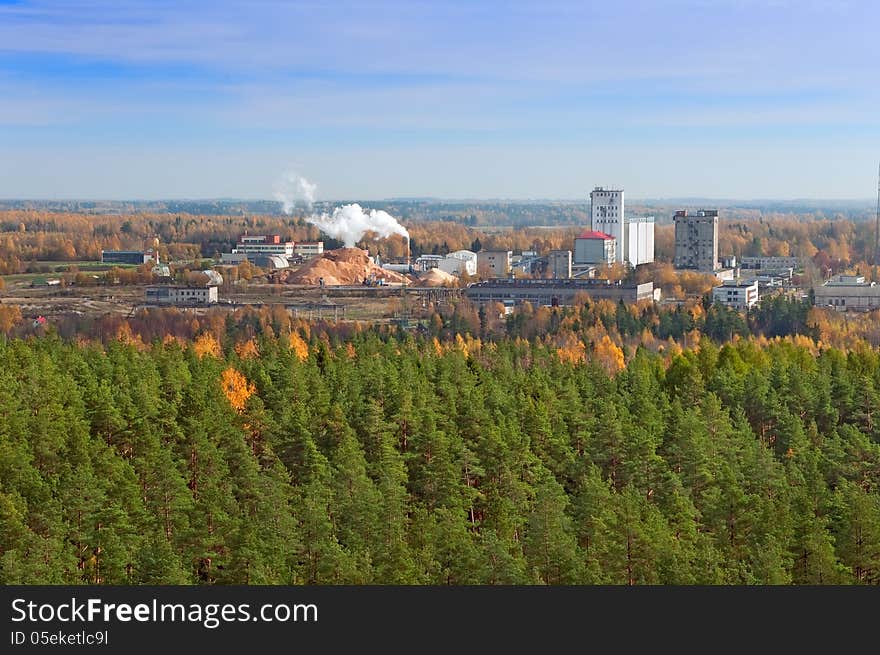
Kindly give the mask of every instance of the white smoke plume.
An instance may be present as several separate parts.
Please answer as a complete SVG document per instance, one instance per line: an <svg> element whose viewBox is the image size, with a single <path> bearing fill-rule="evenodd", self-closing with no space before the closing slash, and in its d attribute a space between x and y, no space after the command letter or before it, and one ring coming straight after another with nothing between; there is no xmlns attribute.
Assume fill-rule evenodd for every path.
<svg viewBox="0 0 880 655"><path fill-rule="evenodd" d="M335 208L331 214L325 213L308 217L307 220L329 236L344 242L346 247L355 247L356 243L361 240L365 233L369 231L375 232L378 238L386 238L394 234L400 235L409 240L409 233L395 218L383 210L373 210L365 211L360 205L355 203Z"/></svg>
<svg viewBox="0 0 880 655"><path fill-rule="evenodd" d="M289 215L298 203L310 210L315 200L316 196L317 185L308 181L307 179L293 172L287 172L275 186L274 193L274 198L282 203L282 209L284 213Z"/></svg>

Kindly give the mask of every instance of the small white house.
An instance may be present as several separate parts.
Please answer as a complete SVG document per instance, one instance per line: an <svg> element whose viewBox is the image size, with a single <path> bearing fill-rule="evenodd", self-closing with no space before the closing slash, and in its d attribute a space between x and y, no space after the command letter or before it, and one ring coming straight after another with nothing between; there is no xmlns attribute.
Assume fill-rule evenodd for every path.
<svg viewBox="0 0 880 655"><path fill-rule="evenodd" d="M758 301L759 297L758 284L757 280L751 279L746 280L742 279L734 279L732 280L724 280L721 286L714 287L712 293L713 301L732 307L739 310L746 310L754 306Z"/></svg>

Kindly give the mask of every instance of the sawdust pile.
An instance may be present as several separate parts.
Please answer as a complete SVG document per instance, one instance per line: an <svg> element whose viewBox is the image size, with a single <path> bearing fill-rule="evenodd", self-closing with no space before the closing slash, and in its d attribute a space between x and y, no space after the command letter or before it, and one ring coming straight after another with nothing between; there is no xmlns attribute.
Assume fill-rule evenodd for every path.
<svg viewBox="0 0 880 655"><path fill-rule="evenodd" d="M326 286L356 285L361 284L372 276L374 280L381 280L385 283L397 284L410 283L409 279L402 274L377 267L370 258L367 251L357 248L341 248L324 252L322 256L313 259L296 271L286 271L282 277L282 282L289 284L308 285L319 285L322 277Z"/></svg>
<svg viewBox="0 0 880 655"><path fill-rule="evenodd" d="M433 268L419 276L419 283L424 286L431 287L454 287L458 286L458 277L437 268Z"/></svg>

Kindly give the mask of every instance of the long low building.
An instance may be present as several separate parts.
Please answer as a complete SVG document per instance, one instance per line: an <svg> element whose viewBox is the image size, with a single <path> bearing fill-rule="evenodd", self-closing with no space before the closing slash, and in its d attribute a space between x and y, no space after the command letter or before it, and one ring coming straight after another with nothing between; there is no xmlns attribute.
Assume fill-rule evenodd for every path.
<svg viewBox="0 0 880 655"><path fill-rule="evenodd" d="M322 255L324 251L324 245L323 241L319 241L315 242L294 242L294 254L302 257L305 259L310 259Z"/></svg>
<svg viewBox="0 0 880 655"><path fill-rule="evenodd" d="M801 261L799 257L787 256L744 256L740 258L740 266L744 269L782 269L791 268L797 271L801 266Z"/></svg>
<svg viewBox="0 0 880 655"><path fill-rule="evenodd" d="M154 257L152 252L128 250L101 250L101 263L114 263L138 265L153 261Z"/></svg>
<svg viewBox="0 0 880 655"><path fill-rule="evenodd" d="M626 303L633 303L643 300L658 300L653 283L633 284L612 283L608 280L596 279L530 279L510 280L486 281L470 285L465 291L466 297L477 303L496 302L520 304L527 301L533 304L554 306L561 305L572 305L578 294L587 294L592 300L607 299L616 302L622 300Z"/></svg>
<svg viewBox="0 0 880 655"><path fill-rule="evenodd" d="M218 302L218 290L216 286L194 287L166 285L159 285L146 287L145 297L146 301L159 304L184 305L201 305L214 304Z"/></svg>
<svg viewBox="0 0 880 655"><path fill-rule="evenodd" d="M226 265L241 265L245 260L259 268L265 269L270 271L288 268L291 263L290 259L298 259L301 261L301 257L297 255L292 255L289 259L287 256L275 254L260 254L233 252L231 253L221 253L221 264Z"/></svg>
<svg viewBox="0 0 880 655"><path fill-rule="evenodd" d="M865 282L864 276L852 275L839 275L819 286L813 288L815 298L814 302L816 306L831 307L839 311L853 310L862 311L868 311L880 308L880 286L873 282Z"/></svg>

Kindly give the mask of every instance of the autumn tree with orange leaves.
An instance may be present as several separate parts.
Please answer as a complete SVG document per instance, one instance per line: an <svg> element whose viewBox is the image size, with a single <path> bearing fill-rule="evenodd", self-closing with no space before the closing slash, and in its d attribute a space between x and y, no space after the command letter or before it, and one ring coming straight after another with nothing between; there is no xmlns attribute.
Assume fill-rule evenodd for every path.
<svg viewBox="0 0 880 655"><path fill-rule="evenodd" d="M237 412L242 413L246 406L248 399L255 393L256 389L254 383L249 383L245 376L236 369L230 366L224 369L221 374L220 383L226 397L230 404Z"/></svg>
<svg viewBox="0 0 880 655"><path fill-rule="evenodd" d="M612 376L624 368L625 363L623 350L618 346L605 334L596 344L593 353L593 358Z"/></svg>

